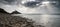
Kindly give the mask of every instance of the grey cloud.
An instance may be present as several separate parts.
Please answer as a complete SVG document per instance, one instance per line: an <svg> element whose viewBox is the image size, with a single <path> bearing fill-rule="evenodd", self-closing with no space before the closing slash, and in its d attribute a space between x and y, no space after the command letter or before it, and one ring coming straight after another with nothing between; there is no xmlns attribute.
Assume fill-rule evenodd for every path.
<svg viewBox="0 0 60 27"><path fill-rule="evenodd" d="M3 8L4 10L8 12L11 13L11 12L15 11L15 10L22 13L29 13L30 12L30 13L41 13L41 14L43 13L43 14L48 13L49 10L48 9L50 9L50 13L56 13L57 12L60 13L57 8L58 6L55 8L55 6L51 4L49 8L49 5L47 7L42 6L42 9L41 6L35 8L24 7L23 5L20 4L21 0L18 0L18 1L17 0L0 0L0 8ZM59 4L59 3L58 4ZM48 7L48 8L47 8Z"/></svg>
<svg viewBox="0 0 60 27"><path fill-rule="evenodd" d="M13 2L13 4L17 1L15 0L0 0L0 3L7 4L12 4Z"/></svg>
<svg viewBox="0 0 60 27"><path fill-rule="evenodd" d="M17 9L16 6L16 0L0 0L0 8L3 8L6 12L10 13L16 9Z"/></svg>

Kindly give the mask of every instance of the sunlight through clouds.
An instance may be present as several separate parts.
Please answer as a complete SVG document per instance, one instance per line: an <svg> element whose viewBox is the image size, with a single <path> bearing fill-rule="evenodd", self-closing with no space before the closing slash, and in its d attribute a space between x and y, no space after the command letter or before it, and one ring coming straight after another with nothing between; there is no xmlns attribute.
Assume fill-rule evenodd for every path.
<svg viewBox="0 0 60 27"><path fill-rule="evenodd" d="M46 1L43 0L42 2L41 0L15 0L15 1L14 0L10 2L8 2L9 0L4 2L4 0L0 0L1 2L0 2L0 8L3 8L4 10L7 11L8 13L12 13L13 11L15 11L15 10L21 13L39 13L39 14L50 14L51 13L51 14L54 14L54 13L60 13L57 11L58 9L57 7L55 7L55 5L52 5L52 4L55 4L58 5L58 2L57 1L47 1L47 0ZM25 4L30 1L31 3L30 4ZM31 2L31 1L33 1L33 2ZM35 2L37 2L36 4ZM34 9L33 6L34 6ZM32 4L31 4L32 3ZM57 3L57 4L56 3ZM26 6L27 5L27 6ZM31 5L31 6L30 5ZM36 6L35 6L36 5ZM30 7L29 7L30 6Z"/></svg>

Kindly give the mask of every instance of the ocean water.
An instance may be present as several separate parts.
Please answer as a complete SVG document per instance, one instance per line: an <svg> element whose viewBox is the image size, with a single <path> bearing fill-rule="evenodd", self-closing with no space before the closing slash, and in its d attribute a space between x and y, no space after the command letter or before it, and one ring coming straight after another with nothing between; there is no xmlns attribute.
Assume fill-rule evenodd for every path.
<svg viewBox="0 0 60 27"><path fill-rule="evenodd" d="M37 24L42 25L46 27L60 27L60 15L42 15L36 14L38 15L34 14L14 14L14 16L20 16L25 17L29 19L31 19L37 23Z"/></svg>

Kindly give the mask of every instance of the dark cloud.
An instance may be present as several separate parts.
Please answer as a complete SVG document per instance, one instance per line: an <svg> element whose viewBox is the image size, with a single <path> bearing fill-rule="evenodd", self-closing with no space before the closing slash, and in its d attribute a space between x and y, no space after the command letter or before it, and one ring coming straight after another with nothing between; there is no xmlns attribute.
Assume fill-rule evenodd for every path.
<svg viewBox="0 0 60 27"><path fill-rule="evenodd" d="M14 2L16 0L5 0L3 1L10 2Z"/></svg>
<svg viewBox="0 0 60 27"><path fill-rule="evenodd" d="M36 7L38 5L35 5L41 3L39 2L28 2L24 4L26 5L24 6L29 7Z"/></svg>
<svg viewBox="0 0 60 27"><path fill-rule="evenodd" d="M13 5L15 1L16 3L16 0L0 0L0 3L7 4L12 4L13 2Z"/></svg>
<svg viewBox="0 0 60 27"><path fill-rule="evenodd" d="M48 13L49 10L49 8L51 13L55 13L58 12L59 14L57 7L60 7L59 5L60 4L59 2L57 3L58 5L56 5L56 3L54 4L53 3L51 5L49 3L50 7L48 5L45 5L45 6L39 5L39 7L37 7L33 5L35 5L40 3L36 3L36 2L27 2L26 5L22 5L20 4L21 3L21 0L0 0L0 8L3 8L5 11L9 12L10 14L12 11L16 10L22 13L44 13L45 14L45 13ZM42 0L37 0L37 1L40 1L41 3L44 2L44 0L43 1ZM34 6L35 8L31 8L29 6L33 7ZM24 0L22 0L23 2ZM27 7L25 7L27 5ZM53 1L53 0L52 0ZM44 5L44 4L43 4ZM27 8L28 7L28 8ZM55 8L56 7L56 8ZM48 10L47 9L48 9Z"/></svg>

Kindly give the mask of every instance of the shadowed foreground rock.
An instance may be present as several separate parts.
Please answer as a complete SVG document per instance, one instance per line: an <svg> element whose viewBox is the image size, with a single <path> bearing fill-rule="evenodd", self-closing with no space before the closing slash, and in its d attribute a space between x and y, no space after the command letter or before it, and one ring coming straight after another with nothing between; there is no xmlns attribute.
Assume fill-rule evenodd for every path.
<svg viewBox="0 0 60 27"><path fill-rule="evenodd" d="M16 16L12 16L9 14L0 13L0 27L44 27L40 25L36 25L34 22L34 21L24 18Z"/></svg>

